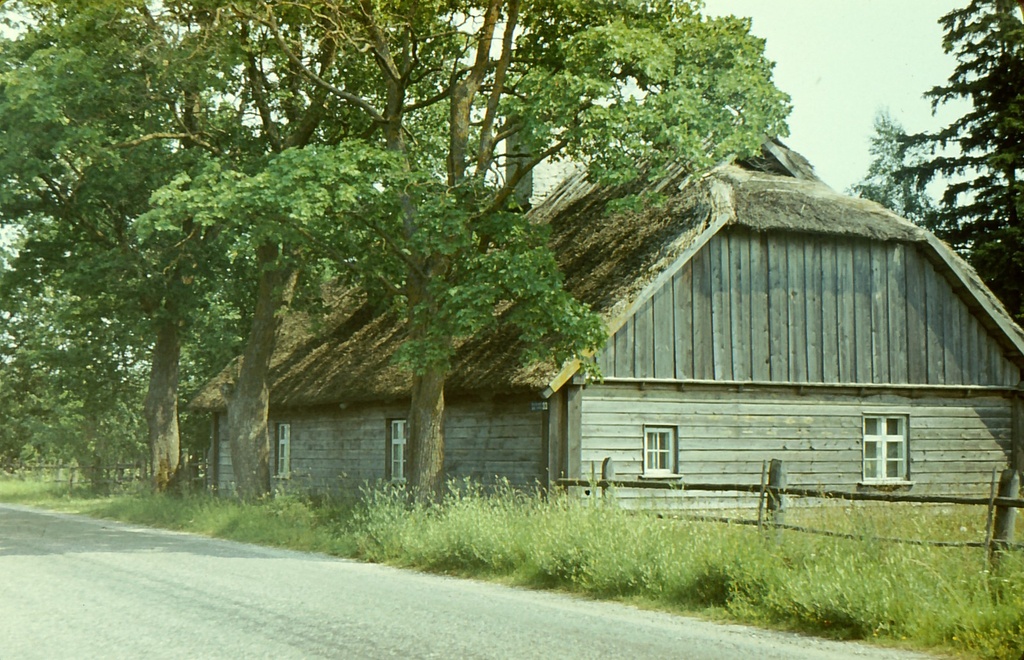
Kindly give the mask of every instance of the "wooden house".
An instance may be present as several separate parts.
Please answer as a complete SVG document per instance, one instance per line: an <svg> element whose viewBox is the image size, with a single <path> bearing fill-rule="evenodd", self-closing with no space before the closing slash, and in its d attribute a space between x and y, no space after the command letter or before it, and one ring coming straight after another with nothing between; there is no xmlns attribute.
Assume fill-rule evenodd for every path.
<svg viewBox="0 0 1024 660"><path fill-rule="evenodd" d="M578 374L578 364L521 364L514 330L506 328L461 342L447 389L446 467L449 477L548 484L558 477L589 478L610 458L619 479L759 483L764 460L784 459L790 485L834 489L902 489L923 493L987 494L992 468L1024 467L1024 408L1021 403L1024 334L968 265L933 235L873 203L839 194L816 179L805 160L772 141L757 161L722 166L699 178L676 172L627 191L598 188L579 177L566 183L533 211L535 222L549 224L568 290L606 318L610 338L596 356L604 380L586 383ZM394 319L376 313L356 295L347 297L322 332L289 341L275 357L270 405L276 452L273 469L281 486L354 490L367 481L402 478L409 377L390 361L403 336ZM229 489L232 477L219 387L232 378L229 368L202 391L193 406L215 412L213 455L217 485ZM687 497L676 491L623 490L619 496L628 501ZM627 193L646 195L643 211L615 210L614 199Z"/></svg>

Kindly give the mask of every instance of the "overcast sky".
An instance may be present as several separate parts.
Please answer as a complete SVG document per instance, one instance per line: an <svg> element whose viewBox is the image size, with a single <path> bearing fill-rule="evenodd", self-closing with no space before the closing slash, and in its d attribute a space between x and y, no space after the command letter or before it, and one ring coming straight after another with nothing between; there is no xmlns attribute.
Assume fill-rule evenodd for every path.
<svg viewBox="0 0 1024 660"><path fill-rule="evenodd" d="M835 189L843 191L863 177L870 162L868 151L875 113L884 108L911 133L940 127L963 113L964 106L942 110L933 118L930 103L921 96L927 90L946 81L956 65L954 57L943 52L939 18L967 0L704 0L707 15L733 14L752 17L752 32L766 40L766 55L776 63L775 80L778 87L792 96L793 110L789 122L792 137L784 141L811 161L820 177Z"/></svg>

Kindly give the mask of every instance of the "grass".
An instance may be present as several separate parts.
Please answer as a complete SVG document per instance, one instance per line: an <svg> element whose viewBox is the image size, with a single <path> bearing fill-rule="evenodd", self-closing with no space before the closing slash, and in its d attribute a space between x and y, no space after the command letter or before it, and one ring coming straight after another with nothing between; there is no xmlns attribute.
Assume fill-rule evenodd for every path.
<svg viewBox="0 0 1024 660"><path fill-rule="evenodd" d="M409 506L402 493L391 490L368 491L362 503L315 502L297 497L284 497L249 506L208 496L162 497L139 493L103 498L19 480L0 482L1 499L243 541L326 553L442 573L491 579L537 588L554 588L597 598L619 599L643 606L804 632L839 639L856 639L982 658L1018 658L1024 650L1024 555L1010 552L991 568L978 548L938 548L881 542L877 538L892 536L948 540L977 539L984 529L984 512L966 507L833 506L790 510L790 522L853 534L853 539L784 532L777 538L747 526L665 518L623 511L611 504L563 498L546 499L505 488L487 494L470 484L459 484L440 506Z"/></svg>

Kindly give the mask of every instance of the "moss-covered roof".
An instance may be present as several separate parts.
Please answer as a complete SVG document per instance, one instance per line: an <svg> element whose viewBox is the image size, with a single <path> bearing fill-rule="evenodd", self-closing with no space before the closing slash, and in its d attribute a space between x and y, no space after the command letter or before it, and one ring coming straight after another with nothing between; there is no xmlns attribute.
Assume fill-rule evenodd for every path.
<svg viewBox="0 0 1024 660"><path fill-rule="evenodd" d="M766 143L763 158L723 166L701 176L689 176L680 168L628 188L599 188L579 175L570 178L531 213L533 221L550 225L552 245L565 278L566 289L609 321L621 317L665 270L671 267L711 226L737 225L761 232L784 231L928 244L936 262L947 264L1013 346L1024 350L1024 335L970 267L931 234L874 203L839 194L818 180L804 159L775 141ZM286 407L303 407L359 401L395 399L408 396L410 376L392 360L404 337L400 320L388 313L377 313L357 291L342 295L328 321L314 325L303 315L294 315L284 322L284 341L272 361L271 405ZM515 328L503 326L464 341L458 347L446 388L449 395L543 391L560 371L554 362L524 364ZM204 387L192 402L193 409L223 409L223 391L234 380L235 366L231 365ZM649 202L638 210L616 209L613 202L631 195Z"/></svg>

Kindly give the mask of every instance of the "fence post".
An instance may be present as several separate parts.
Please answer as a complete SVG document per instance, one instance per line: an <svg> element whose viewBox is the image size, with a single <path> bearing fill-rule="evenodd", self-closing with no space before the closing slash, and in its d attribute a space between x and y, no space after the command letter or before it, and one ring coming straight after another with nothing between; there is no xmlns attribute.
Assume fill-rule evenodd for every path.
<svg viewBox="0 0 1024 660"><path fill-rule="evenodd" d="M991 558L992 549L993 529L995 507L994 502L997 496L998 472L998 468L993 467L992 472L990 494L987 511L985 541L986 555Z"/></svg>
<svg viewBox="0 0 1024 660"><path fill-rule="evenodd" d="M778 459L772 459L769 466L768 475L767 502L767 518L770 526L778 526L784 524L785 514L785 505L784 496L779 491L786 488L787 482L785 467L782 461Z"/></svg>
<svg viewBox="0 0 1024 660"><path fill-rule="evenodd" d="M991 547L991 551L995 553L1005 550L1013 543L1015 520L1017 511L1015 507L1003 506L997 506L995 511L994 530ZM1020 482L1020 473L1016 470L1011 468L1003 471L999 480L998 493L998 498L1015 498L1019 496Z"/></svg>
<svg viewBox="0 0 1024 660"><path fill-rule="evenodd" d="M758 505L758 511L757 528L760 533L763 527L763 517L767 485L768 462L763 460Z"/></svg>

